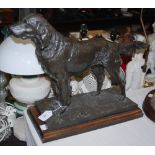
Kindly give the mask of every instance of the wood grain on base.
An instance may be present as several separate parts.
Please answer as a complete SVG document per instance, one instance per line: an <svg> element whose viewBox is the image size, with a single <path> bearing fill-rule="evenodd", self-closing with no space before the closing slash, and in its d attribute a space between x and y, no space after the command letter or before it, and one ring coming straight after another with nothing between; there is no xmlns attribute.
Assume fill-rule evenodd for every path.
<svg viewBox="0 0 155 155"><path fill-rule="evenodd" d="M73 126L57 129L59 130L47 131L49 130L43 131L42 132L39 126L42 124L44 124L44 122L43 122L38 119L39 114L40 115L36 107L34 106L33 106L28 109L28 114L29 112L30 117L33 121L41 138L42 142L46 142L70 136L82 133L93 130L103 127L110 126L108 125L113 125L119 123L137 118L142 116L143 115L141 110L138 108L137 108L134 110L117 114L110 116L99 118L95 120L88 121L84 123L78 124Z"/></svg>

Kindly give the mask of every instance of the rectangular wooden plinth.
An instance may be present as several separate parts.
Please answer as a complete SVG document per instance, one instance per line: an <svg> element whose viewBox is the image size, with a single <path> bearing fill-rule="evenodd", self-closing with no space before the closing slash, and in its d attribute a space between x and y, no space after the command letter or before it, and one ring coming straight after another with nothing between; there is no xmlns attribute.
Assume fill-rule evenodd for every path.
<svg viewBox="0 0 155 155"><path fill-rule="evenodd" d="M133 110L127 112L123 112L118 114L116 114L109 116L103 117L93 120L89 121L79 124L68 127L66 127L51 131L45 130L47 131L42 131L39 126L46 123L41 121L37 118L40 114L36 107L34 106L28 108L28 113L36 128L36 130L38 133L43 143L46 142L58 139L63 138L74 135L82 133L93 130L111 125L112 125L130 120L140 117L143 115L141 110L138 107Z"/></svg>

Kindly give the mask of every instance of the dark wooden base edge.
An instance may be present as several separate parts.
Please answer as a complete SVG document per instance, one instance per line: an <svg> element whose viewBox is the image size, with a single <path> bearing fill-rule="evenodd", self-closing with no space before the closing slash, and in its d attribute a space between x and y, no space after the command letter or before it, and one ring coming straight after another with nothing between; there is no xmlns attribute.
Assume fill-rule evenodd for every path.
<svg viewBox="0 0 155 155"><path fill-rule="evenodd" d="M51 131L45 130L47 131L41 131L40 127L38 127L42 124L44 124L44 122L41 122L38 118L39 114L36 108L36 107L33 106L28 109L28 113L35 126L38 133L43 143L58 139L67 137L86 132L104 127L127 121L141 117L143 115L142 111L138 107L135 109L131 111L121 113L105 117L99 118L95 120L88 121L84 123L79 124L72 126L63 128L56 130Z"/></svg>

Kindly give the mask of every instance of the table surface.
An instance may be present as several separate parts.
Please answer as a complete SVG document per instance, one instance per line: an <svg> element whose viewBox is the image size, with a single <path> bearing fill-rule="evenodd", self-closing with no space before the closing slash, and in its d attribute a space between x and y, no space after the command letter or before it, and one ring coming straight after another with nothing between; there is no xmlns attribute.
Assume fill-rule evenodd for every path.
<svg viewBox="0 0 155 155"><path fill-rule="evenodd" d="M40 138L35 129L28 115L27 116L27 112L25 109L24 113L26 129L26 137L27 145L47 145L72 146L76 146L74 145L81 146L111 146L124 146L122 145L129 146L134 146L155 145L155 123L150 120L144 115L143 117L129 121L121 123L107 127L95 130L77 135L45 143L42 143ZM142 110L142 105L145 98L148 92L154 89L155 89L155 86L151 87L150 87L131 91L127 92L127 97L128 97L133 101L138 104L138 105Z"/></svg>

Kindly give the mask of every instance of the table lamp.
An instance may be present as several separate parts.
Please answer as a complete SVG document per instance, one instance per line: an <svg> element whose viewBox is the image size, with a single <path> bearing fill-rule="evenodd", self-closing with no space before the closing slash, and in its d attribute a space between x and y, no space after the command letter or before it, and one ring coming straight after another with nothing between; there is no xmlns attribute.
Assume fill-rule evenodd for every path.
<svg viewBox="0 0 155 155"><path fill-rule="evenodd" d="M10 36L3 41L0 46L0 70L6 73L12 74L13 76L9 83L9 88L12 95L18 102L14 102L18 113L22 113L24 105L24 104L28 105L34 103L34 102L42 99L47 96L50 90L50 81L44 76L41 75L44 74L44 73L39 63L35 54L35 47L31 41L27 39L28 40L24 40Z"/></svg>
<svg viewBox="0 0 155 155"><path fill-rule="evenodd" d="M24 40L17 38L13 36L10 36L7 38L1 43L0 48L0 71L11 74L12 76L11 80L9 82L9 89L11 94L16 100L14 104L18 113L23 115L23 111L27 106L32 104L36 101L40 100L44 98L49 94L51 87L50 81L49 81L47 77L43 75L45 73L44 72L41 67L35 54L35 47L33 43L28 39ZM21 140L24 140L24 131L23 119L16 119L15 124L14 135ZM23 129L18 129L22 126L23 124Z"/></svg>

